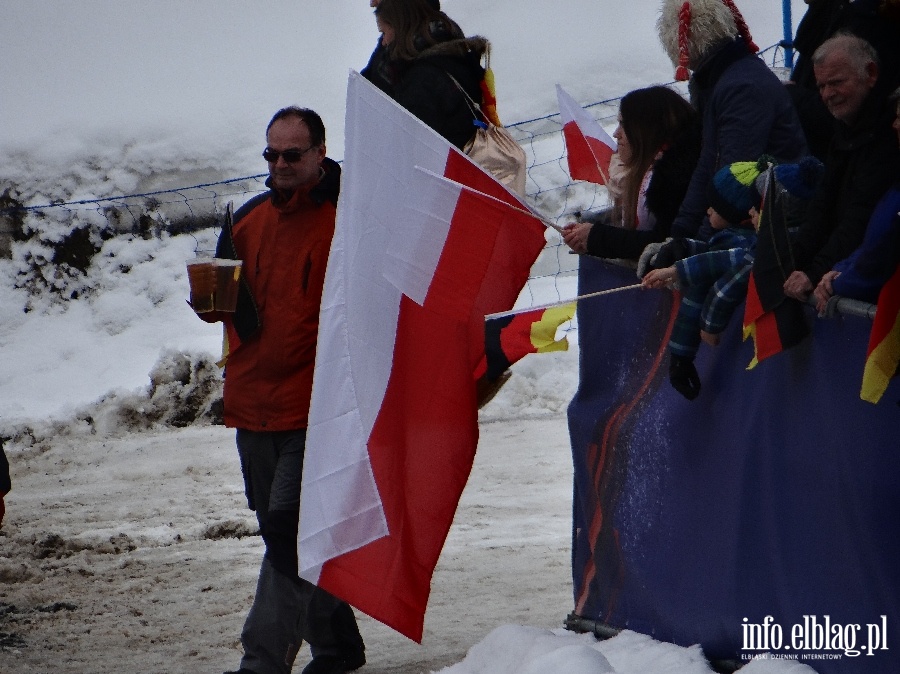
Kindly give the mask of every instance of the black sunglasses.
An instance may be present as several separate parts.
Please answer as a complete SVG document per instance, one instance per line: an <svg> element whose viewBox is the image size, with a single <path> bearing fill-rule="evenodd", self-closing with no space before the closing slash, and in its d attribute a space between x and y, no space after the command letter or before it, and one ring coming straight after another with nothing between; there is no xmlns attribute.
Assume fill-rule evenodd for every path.
<svg viewBox="0 0 900 674"><path fill-rule="evenodd" d="M268 147L263 151L262 156L267 162L274 163L278 161L279 157L283 157L287 163L295 163L301 160L304 154L305 154L317 146L311 146L306 149L302 150L295 148L288 149L280 152L272 149Z"/></svg>

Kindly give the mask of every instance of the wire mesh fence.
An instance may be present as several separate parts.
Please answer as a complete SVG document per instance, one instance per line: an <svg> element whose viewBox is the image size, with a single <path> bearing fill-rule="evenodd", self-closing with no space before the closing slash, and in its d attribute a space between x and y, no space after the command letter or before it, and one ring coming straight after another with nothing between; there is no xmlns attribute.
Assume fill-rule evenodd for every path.
<svg viewBox="0 0 900 674"><path fill-rule="evenodd" d="M54 221L59 231L74 233L90 227L101 228L114 234L130 233L145 237L159 235L163 230L172 234L188 233L217 227L229 201L236 208L265 189L265 173L139 193L23 206L11 199L8 192L0 196L0 255L19 231L37 228L39 222ZM546 219L561 226L581 213L598 210L608 205L606 187L570 180L559 113L509 124L508 129L525 150L527 158L527 200ZM577 271L577 256L571 255L557 232L548 229L546 246L535 263L523 303L544 303L571 295L571 287L561 288ZM584 106L610 132L615 125L621 95ZM784 53L779 44L761 51L761 55L777 73L784 75ZM685 85L671 82L667 84L686 95Z"/></svg>

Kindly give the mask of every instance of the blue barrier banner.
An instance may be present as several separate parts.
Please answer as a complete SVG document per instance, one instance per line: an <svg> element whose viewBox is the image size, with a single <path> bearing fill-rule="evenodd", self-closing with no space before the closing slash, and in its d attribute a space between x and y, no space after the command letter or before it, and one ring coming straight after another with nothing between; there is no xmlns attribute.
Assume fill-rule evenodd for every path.
<svg viewBox="0 0 900 674"><path fill-rule="evenodd" d="M667 342L678 303L672 291L637 290L579 302L580 385L567 413L574 461L573 581L576 615L614 627L630 629L685 646L701 643L708 658L745 660L767 652L806 663L821 673L900 673L900 396L900 383L893 381L878 406L862 401L859 392L871 320L856 317L816 318L811 309L807 316L813 333L801 344L746 370L753 356L752 341L741 342L741 308L715 348L702 344L696 363L703 384L699 398L689 402L669 385ZM582 256L579 295L635 283L634 271Z"/></svg>

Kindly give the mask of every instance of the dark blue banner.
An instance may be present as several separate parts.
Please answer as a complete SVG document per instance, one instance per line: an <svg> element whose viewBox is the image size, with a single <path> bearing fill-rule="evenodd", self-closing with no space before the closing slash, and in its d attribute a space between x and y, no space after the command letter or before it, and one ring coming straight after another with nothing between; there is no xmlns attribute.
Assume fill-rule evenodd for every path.
<svg viewBox="0 0 900 674"><path fill-rule="evenodd" d="M716 348L703 345L695 362L703 384L699 398L689 402L668 384L667 335L678 306L671 292L635 290L579 302L580 385L568 411L575 470L573 570L576 615L618 628L626 628L685 646L701 643L709 659L745 659L767 651L803 662L821 673L900 672L900 407L900 384L895 380L878 406L860 400L859 393L871 320L855 317L820 319L808 312L812 334L802 344L746 370L753 356L752 341L741 342L741 308ZM582 294L635 283L634 271L583 256L578 290Z"/></svg>

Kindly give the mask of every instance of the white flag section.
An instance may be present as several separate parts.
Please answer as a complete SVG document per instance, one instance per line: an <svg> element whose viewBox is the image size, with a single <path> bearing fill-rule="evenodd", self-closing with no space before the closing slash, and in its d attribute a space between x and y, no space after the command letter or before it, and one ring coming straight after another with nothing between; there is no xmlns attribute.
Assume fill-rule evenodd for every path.
<svg viewBox="0 0 900 674"><path fill-rule="evenodd" d="M617 150L617 143L603 128L592 115L577 103L561 86L556 85L557 95L567 152L567 158L570 175L573 179L583 180L599 184L606 184L609 176L609 167L612 156Z"/></svg>
<svg viewBox="0 0 900 674"><path fill-rule="evenodd" d="M351 73L348 84L345 154L337 224L325 281L302 488L298 550L301 575L415 640L420 640L431 577L471 467L478 435L474 372L484 357L484 314L511 308L544 241L544 228L522 201L445 140L356 73Z"/></svg>

